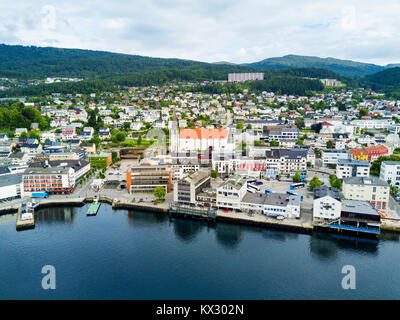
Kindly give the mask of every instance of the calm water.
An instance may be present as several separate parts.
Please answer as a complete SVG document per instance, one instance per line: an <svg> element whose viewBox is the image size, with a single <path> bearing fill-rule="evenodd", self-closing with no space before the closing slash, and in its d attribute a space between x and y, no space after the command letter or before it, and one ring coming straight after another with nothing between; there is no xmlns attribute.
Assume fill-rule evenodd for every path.
<svg viewBox="0 0 400 320"><path fill-rule="evenodd" d="M341 237L325 234L306 235L219 223L212 226L196 221L174 219L158 214L113 210L103 203L96 217L86 217L87 205L80 208L55 208L42 210L36 214L36 229L16 233L15 226L15 215L0 216L0 299L236 299L396 299L400 297L400 246L397 236L393 235L378 241ZM341 289L342 266L351 264L356 268L357 290L345 290ZM42 275L41 270L44 265L52 265L56 268L57 290L43 290L41 286Z"/></svg>

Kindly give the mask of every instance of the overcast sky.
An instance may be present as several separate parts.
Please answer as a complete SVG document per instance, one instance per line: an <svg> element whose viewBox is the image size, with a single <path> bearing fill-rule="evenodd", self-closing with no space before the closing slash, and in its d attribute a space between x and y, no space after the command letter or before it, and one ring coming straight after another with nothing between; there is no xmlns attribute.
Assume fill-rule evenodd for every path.
<svg viewBox="0 0 400 320"><path fill-rule="evenodd" d="M69 0L65 1L17 0L0 0L0 43L90 49L160 57L173 57L211 62L228 61L237 63L254 62L270 57L294 54L348 59L379 64L400 63L400 0L348 0L344 1L308 0L143 0Z"/></svg>

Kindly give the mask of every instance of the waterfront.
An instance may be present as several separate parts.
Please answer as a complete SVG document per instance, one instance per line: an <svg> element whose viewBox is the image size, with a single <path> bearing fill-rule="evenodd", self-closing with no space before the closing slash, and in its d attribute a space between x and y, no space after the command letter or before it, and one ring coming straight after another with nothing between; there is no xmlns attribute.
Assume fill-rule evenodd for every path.
<svg viewBox="0 0 400 320"><path fill-rule="evenodd" d="M320 233L309 235L224 223L208 224L204 222L179 219L170 220L166 214L135 212L124 210L113 210L110 205L102 204L96 217L86 217L87 204L79 208L49 208L38 211L35 217L36 229L19 232L15 232L15 215L0 216L0 299L244 299L396 299L400 297L399 250L398 234L389 234L382 240L363 239ZM341 289L342 265L355 265L357 273L357 290L345 290ZM41 287L41 270L44 265L52 265L56 268L57 290L44 291Z"/></svg>

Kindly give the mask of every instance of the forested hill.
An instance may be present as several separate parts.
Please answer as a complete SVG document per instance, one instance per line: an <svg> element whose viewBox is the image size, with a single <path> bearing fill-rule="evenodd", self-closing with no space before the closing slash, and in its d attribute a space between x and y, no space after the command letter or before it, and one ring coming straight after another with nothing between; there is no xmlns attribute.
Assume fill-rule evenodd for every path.
<svg viewBox="0 0 400 320"><path fill-rule="evenodd" d="M385 70L365 77L360 80L360 85L371 88L375 90L384 91L388 96L393 98L400 99L400 67L394 67Z"/></svg>
<svg viewBox="0 0 400 320"><path fill-rule="evenodd" d="M223 71L228 70L232 72L243 72L257 70L254 68L235 65L213 64L188 60L178 59L173 59L155 58L133 55L96 51L76 49L63 49L50 47L14 46L0 44L0 77L4 77L28 79L42 79L46 77L74 77L90 79L104 77L129 74L140 72L157 71L167 69L173 69L177 68L182 69L202 69L216 71Z"/></svg>
<svg viewBox="0 0 400 320"><path fill-rule="evenodd" d="M259 69L249 66L226 64L217 64L178 59L155 58L90 50L31 47L0 45L0 77L27 79L43 79L47 77L71 77L84 78L84 81L77 82L46 84L12 89L0 92L0 97L7 97L41 95L46 95L54 92L65 93L86 93L112 90L118 86L162 85L174 80L181 81L227 80L228 73L235 72L263 72L265 79L260 89L277 90L283 93L294 94L304 94L308 91L318 91L324 89L318 80L311 80L303 78L332 78L341 79L341 76L329 70L317 68Z"/></svg>
<svg viewBox="0 0 400 320"><path fill-rule="evenodd" d="M255 63L245 64L248 66L264 69L300 68L321 68L330 70L343 76L354 77L358 77L378 72L384 70L385 67L372 64L357 62L349 60L343 60L332 58L322 58L310 56L288 55L282 57L270 58Z"/></svg>

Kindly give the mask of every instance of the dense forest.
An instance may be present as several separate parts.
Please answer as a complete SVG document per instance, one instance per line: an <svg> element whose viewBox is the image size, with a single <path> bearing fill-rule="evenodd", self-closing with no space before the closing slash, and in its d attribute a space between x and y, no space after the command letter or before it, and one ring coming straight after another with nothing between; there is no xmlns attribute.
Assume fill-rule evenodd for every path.
<svg viewBox="0 0 400 320"><path fill-rule="evenodd" d="M2 45L0 43L0 77L4 77L24 79L42 79L48 77L75 77L89 79L119 75L125 75L138 72L157 71L169 69L177 69L186 68L196 69L200 68L209 71L217 71L243 72L257 70L254 68L236 65L227 65L211 64L189 60L175 59L154 58L135 55L122 54L99 51L84 50L76 49L63 49L48 47L45 48L30 46L31 47Z"/></svg>
<svg viewBox="0 0 400 320"><path fill-rule="evenodd" d="M385 67L372 64L362 63L349 60L343 60L332 58L324 58L308 56L290 55L285 55L287 56L266 59L258 62L247 64L249 66L264 69L297 68L321 68L330 70L343 76L352 77L358 77L378 72L384 70Z"/></svg>
<svg viewBox="0 0 400 320"><path fill-rule="evenodd" d="M217 71L206 68L201 69L175 69L145 72L139 72L128 75L107 77L77 82L46 84L21 88L18 88L0 92L0 97L37 96L41 96L48 95L55 92L64 94L71 93L95 93L105 91L112 91L118 86L131 86L162 85L170 82L174 80L181 81L195 81L226 80L230 70L226 71ZM318 81L301 78L304 77L323 78L329 75L335 75L334 73L322 69L305 68L301 69L275 70L266 70L264 73L265 80L258 85L255 83L248 89L263 90L293 94L304 94L308 90L312 90L319 91L323 90L323 85Z"/></svg>
<svg viewBox="0 0 400 320"><path fill-rule="evenodd" d="M24 106L24 104L20 102L15 102L2 105L0 109L0 129L4 132L11 132L15 130L15 128L25 128L30 129L32 123L38 123L41 130L47 129L49 126L49 119L41 115L40 111L36 109L29 106Z"/></svg>
<svg viewBox="0 0 400 320"><path fill-rule="evenodd" d="M303 78L335 78L346 84L348 88L363 87L385 92L388 97L400 98L400 68L396 67L390 68L351 61L328 58L309 57L290 55L279 58L266 59L257 63L244 65L209 63L178 59L171 59L155 58L90 50L31 47L0 45L0 77L5 77L21 79L42 79L48 77L73 77L84 78L84 81L47 84L12 89L0 92L0 97L37 96L47 95L55 92L62 93L95 93L103 91L113 91L122 86L164 85L174 80L179 81L197 81L226 80L230 72L263 72L265 81L246 85L248 89L270 91L291 94L304 94L310 91L320 91L324 89L319 82ZM220 89L217 85L213 87L204 87L200 90L225 91L238 90L238 86L227 85Z"/></svg>
<svg viewBox="0 0 400 320"><path fill-rule="evenodd" d="M380 91L384 91L388 97L392 97L400 100L400 67L395 67L370 75L366 76L359 81L359 85L370 88L374 90Z"/></svg>
<svg viewBox="0 0 400 320"><path fill-rule="evenodd" d="M263 91L279 93L283 93L297 95L306 95L311 92L316 91L320 91L324 89L323 84L318 80L312 80L289 76L272 76L262 81L250 81L243 83L215 83L203 85L199 85L194 88L189 88L186 90L193 90L197 92L202 92L212 94L219 94L224 93L228 94L233 93L238 93L243 91L243 89L247 89L253 92L259 93Z"/></svg>

